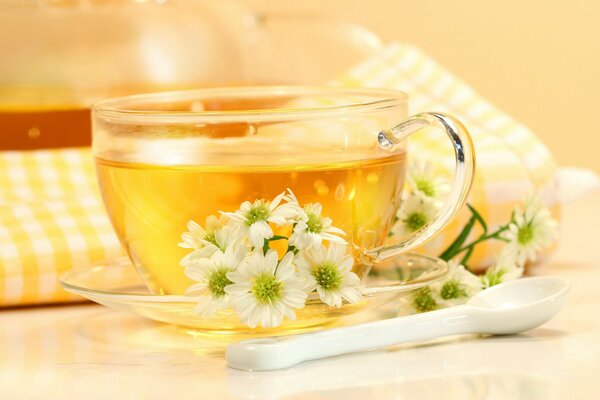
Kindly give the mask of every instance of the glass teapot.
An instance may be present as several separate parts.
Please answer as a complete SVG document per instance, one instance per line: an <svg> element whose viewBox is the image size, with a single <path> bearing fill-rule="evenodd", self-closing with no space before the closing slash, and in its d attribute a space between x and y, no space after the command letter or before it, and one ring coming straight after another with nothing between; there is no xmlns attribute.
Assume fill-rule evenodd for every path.
<svg viewBox="0 0 600 400"><path fill-rule="evenodd" d="M90 143L90 105L103 98L136 93L212 86L283 83L322 83L371 54L381 46L376 36L362 28L340 21L320 17L260 14L248 9L242 1L227 0L0 0L0 150L84 146ZM335 56L322 57L324 49Z"/></svg>

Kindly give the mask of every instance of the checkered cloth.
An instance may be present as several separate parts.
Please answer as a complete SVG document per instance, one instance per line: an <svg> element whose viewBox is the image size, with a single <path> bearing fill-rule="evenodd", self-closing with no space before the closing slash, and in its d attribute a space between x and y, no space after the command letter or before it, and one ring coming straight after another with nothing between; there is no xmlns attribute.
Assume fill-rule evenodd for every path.
<svg viewBox="0 0 600 400"><path fill-rule="evenodd" d="M90 149L69 149L22 152L12 151L0 152L0 306L68 301L79 298L62 290L58 281L59 274L71 268L88 266L95 262L119 256L123 254L106 214L98 192Z"/></svg>
<svg viewBox="0 0 600 400"><path fill-rule="evenodd" d="M123 252L108 220L97 189L94 170L89 149L68 149L25 152L0 152L0 306L70 301L77 298L61 289L57 279L61 273L75 267L79 268L89 266L95 262L120 257ZM528 191L535 189L543 194L547 203L557 212L555 173L555 164L546 147L528 130L488 103L465 84L417 49L404 44L393 44L352 70L334 83L345 86L370 86L400 89L410 94L411 112L428 111L443 111L458 117L469 129L474 139L478 156L477 175L470 199L491 225L507 221L514 206ZM411 155L427 156L441 167L452 170L454 162L448 141L436 130L424 130L411 139ZM454 222L423 249L435 255L455 236L469 215L464 211ZM484 243L473 255L472 262L482 265L492 262L497 249L496 245Z"/></svg>

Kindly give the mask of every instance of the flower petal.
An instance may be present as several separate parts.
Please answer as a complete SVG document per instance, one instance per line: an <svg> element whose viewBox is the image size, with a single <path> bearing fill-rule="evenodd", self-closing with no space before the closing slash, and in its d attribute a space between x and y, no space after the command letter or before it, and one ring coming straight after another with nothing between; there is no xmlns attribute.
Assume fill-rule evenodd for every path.
<svg viewBox="0 0 600 400"><path fill-rule="evenodd" d="M327 259L331 262L337 264L341 261L344 256L346 252L346 246L338 243L335 243L331 242L327 250Z"/></svg>
<svg viewBox="0 0 600 400"><path fill-rule="evenodd" d="M269 250L264 257L264 272L274 273L278 263L278 256L277 252L273 250Z"/></svg>
<svg viewBox="0 0 600 400"><path fill-rule="evenodd" d="M207 273L205 269L189 267L184 269L184 274L189 278L192 280L197 281L202 281L206 279L207 277Z"/></svg>
<svg viewBox="0 0 600 400"><path fill-rule="evenodd" d="M346 288L342 288L339 292L342 297L350 303L354 303L352 304L358 303L362 300L362 296L359 290L355 288L345 287Z"/></svg>
<svg viewBox="0 0 600 400"><path fill-rule="evenodd" d="M192 285L185 290L185 294L187 295L194 296L201 296L206 294L209 293L207 286L205 282L201 282Z"/></svg>
<svg viewBox="0 0 600 400"><path fill-rule="evenodd" d="M342 229L332 226L331 226L326 229L326 232L330 233L334 233L345 236L347 234Z"/></svg>
<svg viewBox="0 0 600 400"><path fill-rule="evenodd" d="M269 209L272 211L278 206L286 194L285 191L275 197L271 203L270 202Z"/></svg>
<svg viewBox="0 0 600 400"><path fill-rule="evenodd" d="M287 252L284 256L277 267L276 274L277 280L284 281L288 279L293 276L294 272L294 265L292 264L294 257L293 252Z"/></svg>
<svg viewBox="0 0 600 400"><path fill-rule="evenodd" d="M228 294L232 295L233 296L238 296L247 293L251 290L251 285L248 281L243 283L236 283L225 286L224 291ZM227 276L229 277L229 273Z"/></svg>
<svg viewBox="0 0 600 400"><path fill-rule="evenodd" d="M273 232L271 228L266 221L258 221L254 223L249 227L249 237L252 244L255 248L262 248L265 239L271 238L273 236Z"/></svg>
<svg viewBox="0 0 600 400"><path fill-rule="evenodd" d="M354 263L354 261L353 257L348 255L348 256L343 257L339 262L338 267L339 271L343 273L349 272L352 268Z"/></svg>

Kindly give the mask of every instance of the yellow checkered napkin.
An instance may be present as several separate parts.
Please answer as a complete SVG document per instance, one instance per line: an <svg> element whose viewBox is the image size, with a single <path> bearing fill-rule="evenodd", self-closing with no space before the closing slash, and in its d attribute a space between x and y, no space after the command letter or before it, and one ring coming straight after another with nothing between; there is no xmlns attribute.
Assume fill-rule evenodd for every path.
<svg viewBox="0 0 600 400"><path fill-rule="evenodd" d="M96 186L95 174L89 149L69 149L26 152L0 152L0 306L67 301L80 298L61 290L58 280L59 275L70 268L83 266L122 255L119 243L108 220Z"/></svg>
<svg viewBox="0 0 600 400"><path fill-rule="evenodd" d="M27 152L0 152L0 306L57 302L77 299L61 289L57 280L61 273L75 267L86 267L95 262L117 257L123 254L106 215L97 190L90 149L70 149ZM556 204L555 166L550 153L532 133L492 106L462 82L415 48L395 43L360 65L334 83L346 86L370 86L400 89L410 94L411 111L442 111L455 115L468 127L475 141L478 158L476 182L470 199L490 224L506 222L513 207L527 191L534 188L542 192L550 205ZM426 130L415 135L410 148L412 157L424 157L437 163L440 168L452 169L454 163L447 139L436 130ZM455 236L469 214L464 211L453 224L427 245L426 251L435 254ZM491 262L496 249L493 244L481 246L471 259L481 265Z"/></svg>

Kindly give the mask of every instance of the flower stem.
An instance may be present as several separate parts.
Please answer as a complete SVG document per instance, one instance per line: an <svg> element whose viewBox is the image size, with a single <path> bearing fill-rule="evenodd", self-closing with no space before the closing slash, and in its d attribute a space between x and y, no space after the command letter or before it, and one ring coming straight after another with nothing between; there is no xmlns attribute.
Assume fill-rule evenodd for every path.
<svg viewBox="0 0 600 400"><path fill-rule="evenodd" d="M474 248L472 245L471 247L469 247L462 259L460 263L462 265L466 268L466 264L471 255L472 255Z"/></svg>
<svg viewBox="0 0 600 400"><path fill-rule="evenodd" d="M464 243L471 231L474 225L477 220L477 218L473 215L469 220L459 235L448 247L439 257L447 262L449 260L457 254L458 254L458 250L462 247Z"/></svg>
<svg viewBox="0 0 600 400"><path fill-rule="evenodd" d="M482 235L477 239L465 246L461 248L457 251L457 254L469 248L470 247L472 247L481 242L489 239L493 239L505 241L508 241L499 235L508 229L508 224L502 226L496 231L490 234L486 234Z"/></svg>
<svg viewBox="0 0 600 400"><path fill-rule="evenodd" d="M508 229L508 224L502 226L494 232L489 234L483 234L478 238L472 242L462 247L455 251L453 255L448 259L450 259L459 254L466 251L466 253L461 260L461 264L466 267L468 265L466 264L472 253L476 245L482 242L490 239L499 240L507 242L508 240L499 235Z"/></svg>
<svg viewBox="0 0 600 400"><path fill-rule="evenodd" d="M508 241L501 236L501 234L508 229L510 223L501 226L495 231L491 233L488 233L488 227L483 218L475 208L468 203L467 206L471 212L471 216L458 236L439 257L444 260L447 261L459 254L466 252L462 258L461 264L466 266L466 264L473 252L476 245L486 240L492 239L506 241ZM479 237L470 243L465 245L466 240L477 222L479 224L483 231Z"/></svg>

